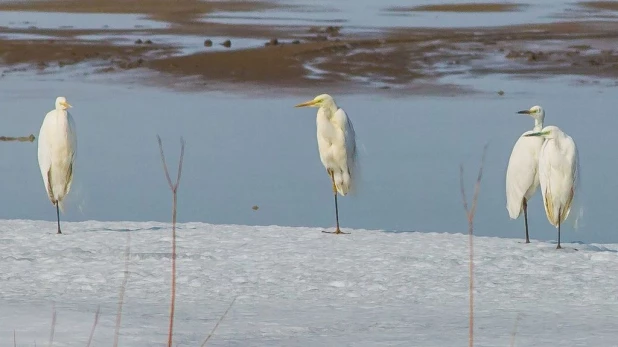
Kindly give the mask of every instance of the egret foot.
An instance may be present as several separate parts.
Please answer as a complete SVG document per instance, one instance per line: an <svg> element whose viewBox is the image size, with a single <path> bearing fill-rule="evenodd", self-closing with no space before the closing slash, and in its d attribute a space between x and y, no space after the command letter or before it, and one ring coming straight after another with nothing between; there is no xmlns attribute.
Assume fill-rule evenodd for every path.
<svg viewBox="0 0 618 347"><path fill-rule="evenodd" d="M348 232L342 232L341 230L338 230L334 231L322 231L323 233L336 234L351 234Z"/></svg>

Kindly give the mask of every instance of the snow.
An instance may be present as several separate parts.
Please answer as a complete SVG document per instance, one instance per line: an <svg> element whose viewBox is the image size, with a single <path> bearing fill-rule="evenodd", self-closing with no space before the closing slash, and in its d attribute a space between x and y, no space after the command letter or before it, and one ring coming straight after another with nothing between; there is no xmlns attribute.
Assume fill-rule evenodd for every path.
<svg viewBox="0 0 618 347"><path fill-rule="evenodd" d="M234 303L207 346L458 346L467 345L468 313L468 236L461 234L352 230L350 235L325 234L314 228L268 226L262 227L189 223L178 225L178 278L174 342L179 346L199 346L234 299ZM9 220L0 222L0 339L8 346L15 332L18 346L47 345L54 306L57 316L53 346L85 346L98 305L102 310L92 345L110 345L113 340L118 297L124 275L125 246L130 233L131 251L120 335L120 346L164 346L166 342L170 284L171 225L163 223L145 222L72 222L63 224L64 235L55 235L55 223L45 221ZM563 244L564 250L555 250L555 243L536 241L526 246L520 239L475 237L476 301L475 346L508 346L516 326L516 346L616 346L615 318L618 314L618 244Z"/></svg>

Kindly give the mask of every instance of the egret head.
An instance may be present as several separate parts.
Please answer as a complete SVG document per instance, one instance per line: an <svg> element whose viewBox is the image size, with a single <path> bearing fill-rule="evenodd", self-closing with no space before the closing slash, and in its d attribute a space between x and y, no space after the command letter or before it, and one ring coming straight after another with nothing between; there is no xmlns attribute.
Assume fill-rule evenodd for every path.
<svg viewBox="0 0 618 347"><path fill-rule="evenodd" d="M554 126L548 126L544 128L539 132L535 132L524 135L525 137L538 136L542 137L546 139L553 139L559 136L562 132L558 127Z"/></svg>
<svg viewBox="0 0 618 347"><path fill-rule="evenodd" d="M544 119L544 115L545 116L543 108L540 106L536 105L527 110L518 111L517 113L520 114L525 114L530 116L537 120L541 121L541 123Z"/></svg>
<svg viewBox="0 0 618 347"><path fill-rule="evenodd" d="M55 104L56 109L67 110L67 109L72 107L67 101L65 97L57 97Z"/></svg>
<svg viewBox="0 0 618 347"><path fill-rule="evenodd" d="M327 107L335 104L334 100L330 95L326 94L322 94L317 96L312 100L296 105L294 106L297 107Z"/></svg>

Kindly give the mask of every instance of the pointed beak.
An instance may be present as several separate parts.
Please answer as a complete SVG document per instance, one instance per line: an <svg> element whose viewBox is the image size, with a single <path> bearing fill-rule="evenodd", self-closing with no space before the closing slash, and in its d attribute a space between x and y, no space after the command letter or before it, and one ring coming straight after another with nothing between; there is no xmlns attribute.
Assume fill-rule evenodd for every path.
<svg viewBox="0 0 618 347"><path fill-rule="evenodd" d="M522 136L526 137L537 136L541 136L548 135L549 133L549 131L544 131L546 132L537 132L524 135Z"/></svg>
<svg viewBox="0 0 618 347"><path fill-rule="evenodd" d="M316 100L309 100L311 101L306 101L306 102L295 105L295 107L302 107L313 106L319 102Z"/></svg>
<svg viewBox="0 0 618 347"><path fill-rule="evenodd" d="M68 102L62 102L61 105L67 108L72 108L72 104L71 106Z"/></svg>
<svg viewBox="0 0 618 347"><path fill-rule="evenodd" d="M526 114L528 115L532 112L529 110L523 110L516 112L519 114Z"/></svg>

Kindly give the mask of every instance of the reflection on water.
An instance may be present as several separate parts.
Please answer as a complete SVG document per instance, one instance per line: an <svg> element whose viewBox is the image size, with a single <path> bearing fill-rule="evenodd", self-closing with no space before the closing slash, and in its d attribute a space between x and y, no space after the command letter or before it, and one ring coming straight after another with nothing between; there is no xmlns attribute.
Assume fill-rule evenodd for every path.
<svg viewBox="0 0 618 347"><path fill-rule="evenodd" d="M315 110L298 110L292 106L327 90L318 90L303 97L260 98L220 93L181 93L139 86L90 84L48 78L44 81L9 76L2 79L0 97L3 111L1 136L36 134L46 112L52 109L55 96L66 95L73 106L79 143L75 181L67 206L66 220L145 220L169 221L171 200L161 166L155 134L161 134L170 164L176 160L181 135L187 142L185 165L179 193L179 220L218 223L331 227L334 223L331 188L318 156L315 135ZM393 98L371 95L334 96L354 121L360 155L361 174L358 194L340 199L342 226L372 229L465 232L466 222L459 191L459 163L466 164L466 181L472 188L483 145L490 141L475 230L480 235L523 237L523 220L510 221L505 207L504 174L510 151L518 136L532 127L534 121L514 112L540 103L547 110L546 123L558 125L573 137L579 146L586 211L584 225L576 234L568 227L563 234L564 240L618 242L612 226L616 186L614 150L618 145L616 108L617 90L602 84L572 85L564 80L528 81L488 78L463 81L490 92L458 97L413 96ZM1 143L3 159L0 163L4 183L1 188L0 218L55 219L54 211L45 194L36 159L36 143ZM555 239L555 230L546 220L538 191L529 206L532 238ZM504 97L496 94L499 89L506 91Z"/></svg>

